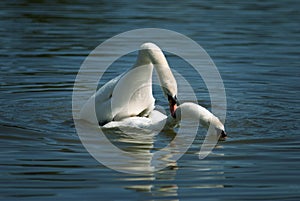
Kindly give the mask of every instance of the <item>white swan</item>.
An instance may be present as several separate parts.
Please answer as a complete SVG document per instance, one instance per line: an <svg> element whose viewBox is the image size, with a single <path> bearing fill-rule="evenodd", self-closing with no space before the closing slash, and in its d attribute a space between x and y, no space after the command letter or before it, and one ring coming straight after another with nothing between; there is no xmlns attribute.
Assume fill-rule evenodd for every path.
<svg viewBox="0 0 300 201"><path fill-rule="evenodd" d="M126 118L121 121L110 122L110 123L104 125L103 128L120 128L124 131L124 128L131 128L131 127L144 129L155 130L163 128L174 128L182 119L189 120L194 120L199 121L202 126L208 129L211 125L214 130L215 128L215 133L219 136L223 137L223 138L227 136L225 130L223 123L218 118L205 108L201 106L194 103L189 102L185 102L178 106L176 110L173 115L166 116L158 111L154 110L149 116L149 118L143 117L132 117Z"/></svg>
<svg viewBox="0 0 300 201"><path fill-rule="evenodd" d="M99 89L84 105L80 112L80 118L94 123L94 119L92 115L95 110L98 124L103 125L108 122L121 120L130 117L148 117L152 110L153 112L155 100L152 94L152 78L153 66L156 69L164 95L168 98L170 111L173 116L177 105L177 84L166 59L163 53L159 47L152 43L145 43L140 48L136 62L130 70L111 80Z"/></svg>

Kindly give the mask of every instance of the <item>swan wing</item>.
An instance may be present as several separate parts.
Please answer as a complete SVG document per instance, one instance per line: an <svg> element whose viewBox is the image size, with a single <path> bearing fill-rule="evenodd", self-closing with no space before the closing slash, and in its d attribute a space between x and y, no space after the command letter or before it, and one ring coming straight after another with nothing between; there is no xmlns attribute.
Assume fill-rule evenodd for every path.
<svg viewBox="0 0 300 201"><path fill-rule="evenodd" d="M80 118L93 123L95 119L94 117L93 119L93 114L95 114L97 118L97 124L98 122L101 124L105 123L112 120L113 118L111 104L111 99L113 91L116 85L122 76L124 74L122 74L111 80L105 84L100 88L99 88L97 92L93 94L83 106L80 112Z"/></svg>
<svg viewBox="0 0 300 201"><path fill-rule="evenodd" d="M126 72L111 80L104 85L87 101L83 107L80 112L80 118L92 122L95 118L91 117L93 116L95 110L97 119L100 125L102 125L113 120L121 120L121 119L133 116L148 116L150 112L154 109L155 100L152 94L152 76L153 66L150 62L149 64L133 68Z"/></svg>
<svg viewBox="0 0 300 201"><path fill-rule="evenodd" d="M148 64L132 68L122 76L114 88L111 99L112 114L115 120L120 120L127 117L134 116L148 116L150 112L154 109L154 104L155 100L152 94L152 77L153 65L150 63Z"/></svg>

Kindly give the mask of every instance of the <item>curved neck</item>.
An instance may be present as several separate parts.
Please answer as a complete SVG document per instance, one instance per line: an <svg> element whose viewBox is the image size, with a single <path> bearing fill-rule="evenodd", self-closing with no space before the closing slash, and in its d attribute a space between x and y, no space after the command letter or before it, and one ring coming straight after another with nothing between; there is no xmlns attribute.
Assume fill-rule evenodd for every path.
<svg viewBox="0 0 300 201"><path fill-rule="evenodd" d="M154 66L157 72L160 82L162 88L165 96L169 95L166 93L171 93L171 95L176 95L177 93L177 83L174 77L167 61L163 52L156 46L157 45L145 43L147 44L142 45L141 50L139 50L139 52L137 60L134 66L134 68L140 67L142 66L149 65L149 64Z"/></svg>

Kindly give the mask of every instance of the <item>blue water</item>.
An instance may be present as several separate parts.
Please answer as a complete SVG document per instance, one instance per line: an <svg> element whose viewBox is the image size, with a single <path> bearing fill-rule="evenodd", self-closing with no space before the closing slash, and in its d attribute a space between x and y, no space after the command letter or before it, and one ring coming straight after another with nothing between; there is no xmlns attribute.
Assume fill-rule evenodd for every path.
<svg viewBox="0 0 300 201"><path fill-rule="evenodd" d="M300 143L299 136L300 102L299 98L300 34L300 4L297 0L281 1L253 1L249 2L231 1L179 1L170 3L166 1L142 1L132 4L126 1L4 1L0 2L1 70L0 145L0 200L188 200L300 200L299 169L299 150ZM103 41L117 34L137 28L160 28L169 29L184 34L199 43L213 59L223 79L227 97L227 115L225 127L229 136L225 141L220 141L212 153L204 160L198 160L198 153L205 130L200 130L194 143L181 159L167 168L152 174L139 175L120 173L105 167L96 161L86 150L81 143L75 130L72 115L72 91L76 75L82 63L89 53ZM168 58L172 68L183 73L192 81L199 103L210 109L210 100L203 82L191 72L185 71L185 63L169 54ZM112 68L104 79L108 80L121 73L134 62L134 55L122 58L123 65L118 68ZM168 133L155 138L156 146L162 146L177 133ZM161 91L157 90L157 100L160 105L165 105ZM142 145L135 145L134 149L139 149Z"/></svg>

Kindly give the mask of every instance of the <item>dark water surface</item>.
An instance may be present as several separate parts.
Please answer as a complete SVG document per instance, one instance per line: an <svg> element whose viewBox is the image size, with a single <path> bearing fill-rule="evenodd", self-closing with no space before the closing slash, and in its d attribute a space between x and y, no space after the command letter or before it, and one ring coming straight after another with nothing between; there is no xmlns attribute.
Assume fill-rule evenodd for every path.
<svg viewBox="0 0 300 201"><path fill-rule="evenodd" d="M125 1L37 1L0 1L1 70L0 145L0 200L178 200L300 200L300 155L299 125L300 113L299 99L300 53L300 2L295 0L283 1L255 1L240 3L236 1L178 1L174 2L160 1L140 2L132 4ZM186 35L199 43L210 55L218 68L223 79L227 95L227 111L226 128L230 138L219 142L212 154L204 160L198 160L198 152L201 145L201 137L197 139L185 155L171 166L153 174L139 175L120 173L102 166L83 147L77 135L72 118L72 91L76 74L85 58L95 47L105 40L124 31L145 27L170 29ZM186 71L186 75L193 81L193 86L200 104L210 108L210 102L205 86L193 73ZM134 61L134 57L125 57L124 65L107 74L109 79L121 73ZM182 72L184 67L170 56L170 63L173 69ZM154 139L159 146L165 146L163 141L173 136L163 135ZM158 101L161 105L166 104L161 96ZM198 135L203 136L204 130L200 129Z"/></svg>

